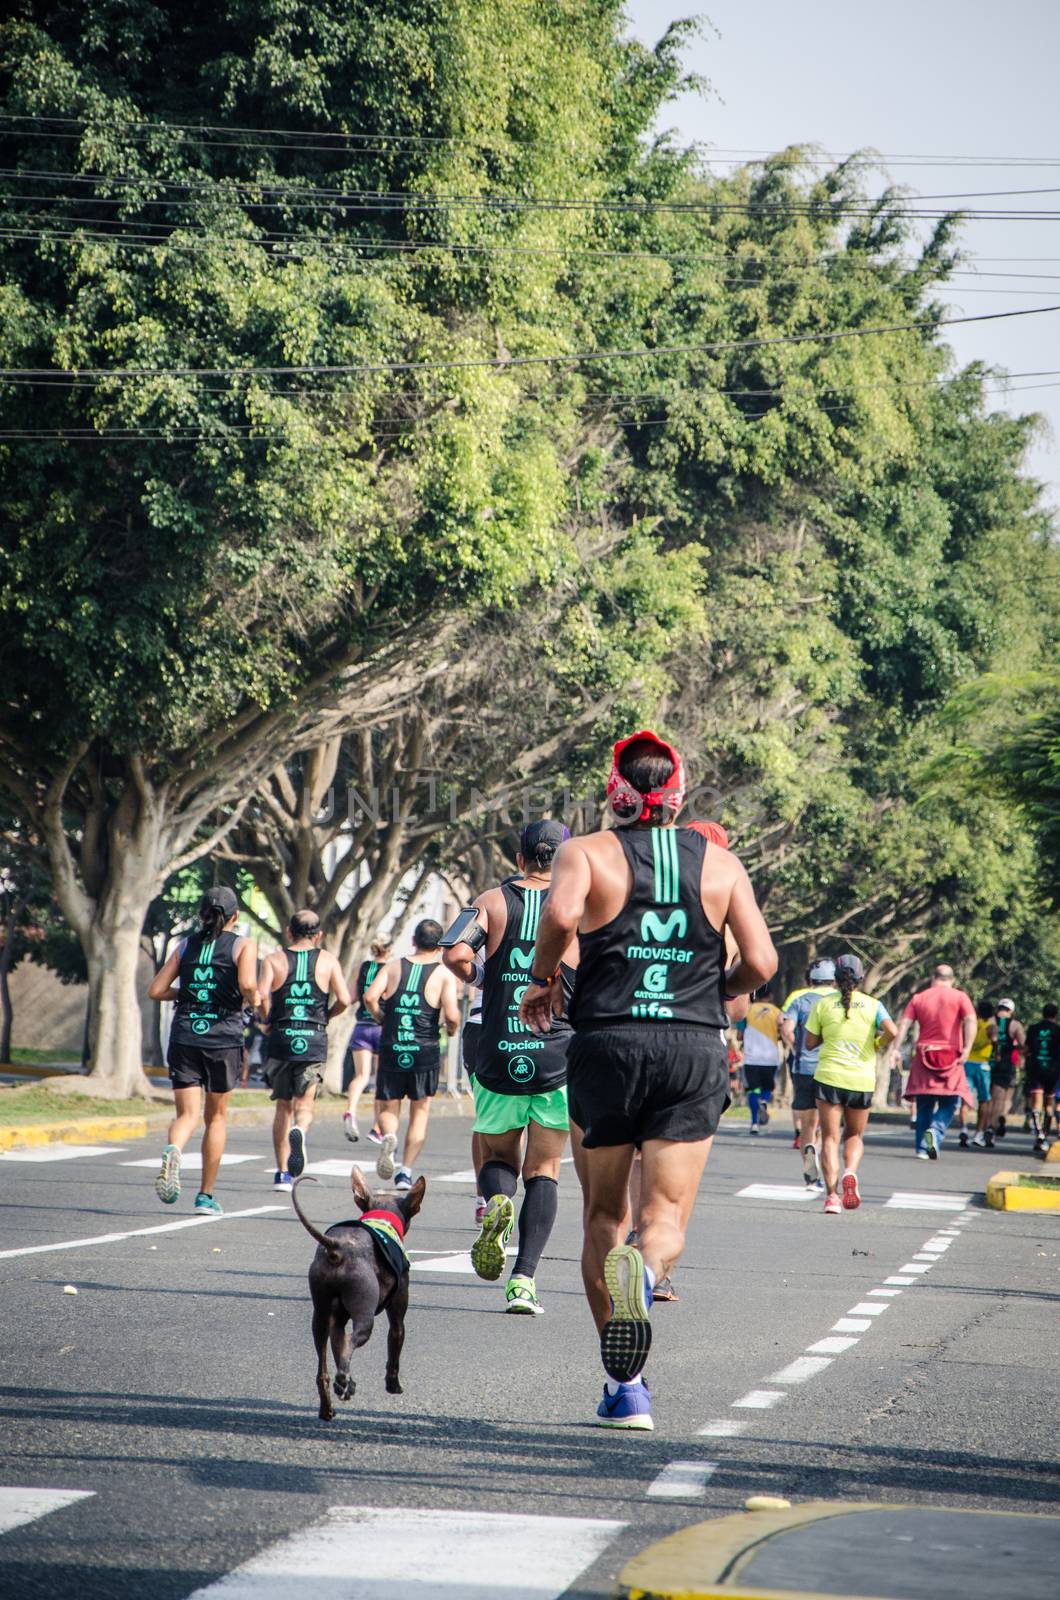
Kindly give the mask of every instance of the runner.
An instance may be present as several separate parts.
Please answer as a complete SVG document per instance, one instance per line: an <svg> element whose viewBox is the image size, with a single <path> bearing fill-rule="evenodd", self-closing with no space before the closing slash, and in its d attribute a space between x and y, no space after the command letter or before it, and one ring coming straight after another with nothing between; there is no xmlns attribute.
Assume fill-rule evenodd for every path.
<svg viewBox="0 0 1060 1600"><path fill-rule="evenodd" d="M1003 998L998 1002L993 1021L989 1024L992 1042L991 1065L991 1101L988 1124L984 1133L985 1148L994 1148L995 1137L1004 1137L1007 1131L1007 1114L1011 1106L1021 1053L1025 1040L1023 1025L1015 1019L1015 1006L1012 998Z"/></svg>
<svg viewBox="0 0 1060 1600"><path fill-rule="evenodd" d="M459 1028L459 1011L455 980L440 961L438 951L443 928L435 919L422 919L412 933L413 956L394 960L381 967L364 994L365 1004L381 1028L376 1096L377 1122L383 1136L376 1166L377 1175L386 1182L393 1176L395 1189L406 1190L413 1185L413 1170L425 1141L431 1101L438 1089L440 1074L439 1020L451 1036ZM402 1098L410 1101L402 1164L395 1169L395 1157Z"/></svg>
<svg viewBox="0 0 1060 1600"><path fill-rule="evenodd" d="M479 955L475 957L474 974L467 996L468 1006L461 1034L462 1060L472 1095L474 1095L476 1060L482 1029L482 981L484 974L484 963ZM475 1174L476 1191L475 1202L475 1225L480 1226L485 1214L487 1199L481 1191L481 1171L485 1158L484 1137L473 1129L471 1139L472 1168Z"/></svg>
<svg viewBox="0 0 1060 1600"><path fill-rule="evenodd" d="M884 1005L855 987L865 976L859 957L847 953L834 962L837 992L817 999L807 1021L804 1042L806 1049L819 1052L815 1081L821 1133L821 1164L826 1187L825 1214L832 1215L861 1206L857 1174L863 1152L863 1137L875 1089L875 1061L878 1035L894 1040L897 1030ZM840 1195L839 1143L842 1135L845 1164L842 1173L842 1201Z"/></svg>
<svg viewBox="0 0 1060 1600"><path fill-rule="evenodd" d="M1057 1021L1058 1007L1054 1002L1043 1006L1041 1020L1032 1023L1026 1033L1026 1087L1029 1111L1035 1138L1035 1151L1043 1154L1048 1147L1049 1119L1049 1099L1055 1100L1060 1082L1060 1025Z"/></svg>
<svg viewBox="0 0 1060 1600"><path fill-rule="evenodd" d="M205 1125L201 1146L202 1174L194 1210L219 1215L223 1211L213 1192L226 1140L226 1119L229 1095L236 1083L242 1067L244 1005L258 1006L257 941L235 934L239 905L234 891L220 885L207 891L199 907L200 930L178 944L149 986L150 999L176 1001L167 1054L176 1112L170 1128L154 1190L164 1204L173 1204L180 1195L181 1154L204 1113Z"/></svg>
<svg viewBox="0 0 1060 1600"><path fill-rule="evenodd" d="M976 1012L970 997L955 985L954 969L943 962L935 967L930 985L912 996L904 1011L891 1058L899 1051L911 1026L917 1029L916 1041L903 1098L915 1102L915 1155L920 1159L937 1160L940 1154L945 1134L962 1100L970 1107L975 1103L965 1072L965 1064L976 1035Z"/></svg>
<svg viewBox="0 0 1060 1600"><path fill-rule="evenodd" d="M777 1072L782 1062L780 1038L781 1011L771 1000L771 986L765 985L752 997L743 1030L743 1076L751 1119L749 1132L756 1137L769 1122L769 1103L774 1092Z"/></svg>
<svg viewBox="0 0 1060 1600"><path fill-rule="evenodd" d="M268 1053L264 1076L276 1106L273 1124L273 1141L276 1160L274 1187L289 1187L305 1168L308 1131L313 1121L315 1096L323 1082L327 1051L327 1026L330 1017L339 1014L352 1002L337 958L320 948L322 930L317 912L304 908L293 915L287 929L287 948L270 953L263 962L260 1013L268 1028Z"/></svg>
<svg viewBox="0 0 1060 1600"><path fill-rule="evenodd" d="M347 1057L352 1069L348 1081L347 1109L343 1114L343 1128L346 1139L359 1143L360 1135L357 1118L359 1102L373 1072L378 1066L380 1025L375 1022L364 1001L365 991L373 981L381 965L390 959L392 946L388 939L379 939L370 944L371 958L361 962L354 988L354 998L357 1008L354 1028L349 1043Z"/></svg>
<svg viewBox="0 0 1060 1600"><path fill-rule="evenodd" d="M506 1288L506 1311L534 1316L544 1311L536 1290L536 1272L557 1215L560 1164L569 1129L565 1062L571 1030L565 1016L555 1016L548 1034L534 1036L519 1019L519 1003L525 991L542 903L549 887L555 853L570 835L563 823L545 819L524 827L516 859L519 873L473 901L485 938L482 980L482 1030L476 1051L474 1132L481 1137L480 1193L487 1198L480 1234L470 1254L476 1273L489 1281L499 1278L505 1267L505 1246L515 1224L514 1199L521 1167L524 1194L518 1221L518 1252ZM445 952L445 964L466 982L475 978L474 949L461 942ZM569 999L579 956L576 937L563 952L560 966L563 1000Z"/></svg>
<svg viewBox="0 0 1060 1600"><path fill-rule="evenodd" d="M819 1153L819 1124L814 1076L819 1060L819 1052L809 1050L805 1044L806 1023L817 1001L835 990L835 963L827 958L816 958L807 971L807 987L794 990L785 1001L780 1035L792 1053L789 1061L792 1080L792 1107L795 1118L805 1186L823 1189Z"/></svg>
<svg viewBox="0 0 1060 1600"><path fill-rule="evenodd" d="M603 1426L651 1430L651 1397L640 1377L651 1346L650 1304L653 1284L680 1256L696 1191L727 1096L724 995L747 994L774 974L777 958L746 873L736 857L694 832L672 826L685 794L681 758L671 746L647 730L617 742L608 788L612 809L627 825L567 841L559 850L537 933L530 983L519 1016L536 1034L550 1030L560 961L577 932L581 954L569 1016L576 1033L567 1053L571 1121L584 1135L580 1176L585 1196L584 1282L608 1380L596 1417ZM636 1147L643 1153L639 1247L621 1243L628 1219L628 1184ZM726 972L723 955L725 926L730 925L742 958Z"/></svg>
<svg viewBox="0 0 1060 1600"><path fill-rule="evenodd" d="M960 1126L959 1143L962 1148L968 1148L970 1143L978 1147L985 1145L985 1130L988 1124L991 1093L990 1059L992 1051L992 1042L989 1025L995 1010L989 1001L979 1001L976 1006L977 1023L975 1036L965 1066L965 1076L977 1103L976 1128L970 1142L966 1127L967 1108L963 1100L959 1108Z"/></svg>

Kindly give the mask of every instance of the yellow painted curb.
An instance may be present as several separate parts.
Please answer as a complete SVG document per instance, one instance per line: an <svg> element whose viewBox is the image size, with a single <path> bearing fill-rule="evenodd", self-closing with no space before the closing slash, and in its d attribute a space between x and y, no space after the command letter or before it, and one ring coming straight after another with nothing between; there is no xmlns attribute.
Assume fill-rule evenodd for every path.
<svg viewBox="0 0 1060 1600"><path fill-rule="evenodd" d="M1056 1188L1045 1188L1019 1183L1021 1178L1033 1178L1038 1174L1004 1171L995 1174L988 1182L986 1190L987 1205L997 1210L1031 1212L1045 1212L1060 1211L1060 1176L1052 1181Z"/></svg>
<svg viewBox="0 0 1060 1600"><path fill-rule="evenodd" d="M79 1067L54 1064L1 1063L0 1074L39 1079L55 1077L83 1076ZM146 1066L142 1069L147 1077L164 1082L169 1082L167 1069L161 1067Z"/></svg>
<svg viewBox="0 0 1060 1600"><path fill-rule="evenodd" d="M158 1118L144 1116L121 1118L101 1118L52 1123L0 1126L0 1150L38 1147L57 1142L81 1143L102 1142L118 1142L145 1137L152 1128L166 1123L170 1118L169 1112Z"/></svg>
<svg viewBox="0 0 1060 1600"><path fill-rule="evenodd" d="M654 1544L632 1559L620 1573L613 1592L614 1600L875 1600L874 1596L756 1588L741 1583L740 1574L765 1542L816 1522L862 1512L894 1512L924 1509L919 1506L873 1502L842 1502L818 1500L784 1511L738 1513L691 1526ZM955 1515L1031 1516L1031 1513L970 1511L963 1508L941 1508Z"/></svg>

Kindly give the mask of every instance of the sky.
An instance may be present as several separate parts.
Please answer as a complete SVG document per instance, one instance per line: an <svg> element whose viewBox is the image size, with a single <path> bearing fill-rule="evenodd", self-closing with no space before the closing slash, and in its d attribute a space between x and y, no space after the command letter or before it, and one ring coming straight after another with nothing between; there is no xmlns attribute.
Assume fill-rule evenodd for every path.
<svg viewBox="0 0 1060 1600"><path fill-rule="evenodd" d="M1060 303L1060 122L1055 83L1060 55L1060 2L1049 0L891 0L885 7L858 0L712 0L675 5L674 0L626 0L630 31L652 45L676 17L703 16L703 34L686 50L687 67L711 81L708 93L686 94L667 108L660 122L687 142L707 145L713 170L794 144L815 144L840 155L868 147L895 159L884 163L891 180L924 195L995 191L990 199L954 201L954 207L1054 210L1054 219L967 221L960 239L983 286L965 276L939 293L960 316ZM1059 313L951 328L945 335L961 363L977 359L1009 373L1052 374L1020 378L992 397L998 409L1044 414L1045 428L1027 458L1027 470L1045 484L1047 501L1060 508L1060 369ZM1016 196L995 192L1052 188L1052 193ZM897 157L931 158L909 165Z"/></svg>

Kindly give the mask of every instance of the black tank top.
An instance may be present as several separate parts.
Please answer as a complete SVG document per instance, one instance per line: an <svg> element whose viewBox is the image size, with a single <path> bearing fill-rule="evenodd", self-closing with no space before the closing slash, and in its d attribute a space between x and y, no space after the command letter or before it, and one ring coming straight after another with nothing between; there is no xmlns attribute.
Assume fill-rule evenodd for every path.
<svg viewBox="0 0 1060 1600"><path fill-rule="evenodd" d="M380 1043L380 1066L420 1072L434 1069L440 1065L439 1032L439 1006L427 1004L424 993L430 975L437 967L439 962L417 963L402 957L400 982L396 992L383 1001L383 1019Z"/></svg>
<svg viewBox="0 0 1060 1600"><path fill-rule="evenodd" d="M355 994L358 1004L355 1018L357 1022L375 1023L375 1019L368 1009L363 1000L365 991L371 985L379 970L381 964L373 960L364 960L359 969L356 983Z"/></svg>
<svg viewBox="0 0 1060 1600"><path fill-rule="evenodd" d="M1011 1018L1007 1016L996 1016L996 1036L991 1056L992 1067L1009 1068L1013 1063L1013 1052L1015 1047L1011 1029Z"/></svg>
<svg viewBox="0 0 1060 1600"><path fill-rule="evenodd" d="M294 1059L310 1062L323 1062L327 1055L328 997L316 983L316 969L320 951L314 949L297 951L286 950L287 976L280 988L272 992L269 1019L268 1056L275 1059Z"/></svg>
<svg viewBox="0 0 1060 1600"><path fill-rule="evenodd" d="M518 1020L519 1005L529 981L544 889L527 888L507 881L501 885L507 913L506 929L498 948L486 961L482 1005L482 1031L477 1049L475 1075L482 1086L498 1094L536 1094L551 1091L567 1082L566 1053L572 1030L566 1017L554 1018L548 1035L536 1036ZM563 965L561 974L566 1004L570 1002L575 970Z"/></svg>
<svg viewBox="0 0 1060 1600"><path fill-rule="evenodd" d="M186 941L179 963L179 994L171 1034L172 1040L178 1044L212 1050L228 1049L243 1044L243 997L238 984L235 949L239 937L229 930L213 938L195 934Z"/></svg>
<svg viewBox="0 0 1060 1600"><path fill-rule="evenodd" d="M608 925L579 936L581 954L570 1011L574 1029L660 1023L723 1029L728 1025L723 1001L724 939L703 913L700 875L708 842L695 831L671 828L623 828L615 831L631 869L633 881L628 903Z"/></svg>

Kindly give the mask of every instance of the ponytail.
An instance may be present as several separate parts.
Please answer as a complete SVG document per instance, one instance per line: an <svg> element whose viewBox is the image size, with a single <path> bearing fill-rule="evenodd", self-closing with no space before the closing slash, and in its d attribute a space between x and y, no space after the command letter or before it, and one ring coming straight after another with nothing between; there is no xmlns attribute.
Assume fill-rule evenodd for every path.
<svg viewBox="0 0 1060 1600"><path fill-rule="evenodd" d="M851 998L856 986L856 976L848 967L840 965L836 969L835 980L841 996L845 1015L849 1017Z"/></svg>
<svg viewBox="0 0 1060 1600"><path fill-rule="evenodd" d="M222 906L207 900L202 903L199 910L199 916L203 938L209 940L216 940L223 931L227 920Z"/></svg>

